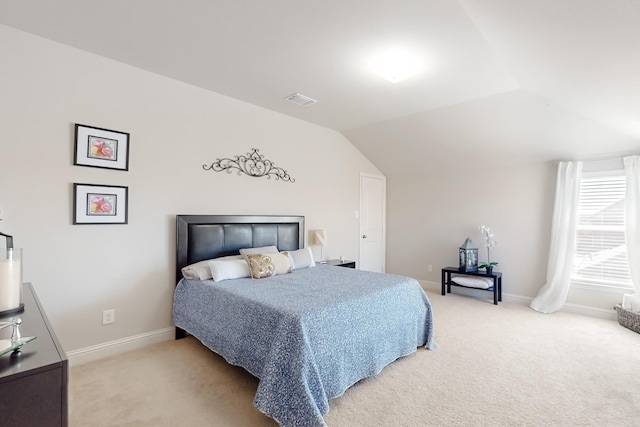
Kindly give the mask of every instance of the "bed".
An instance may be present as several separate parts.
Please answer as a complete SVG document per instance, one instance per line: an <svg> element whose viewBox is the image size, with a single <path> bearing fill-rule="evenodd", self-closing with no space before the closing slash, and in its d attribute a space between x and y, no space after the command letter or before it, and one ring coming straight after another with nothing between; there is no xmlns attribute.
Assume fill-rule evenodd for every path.
<svg viewBox="0 0 640 427"><path fill-rule="evenodd" d="M362 379L379 373L386 365L423 347L435 349L431 305L426 295L416 280L402 276L369 272L321 264L262 279L238 278L223 281L187 279L182 277L182 268L200 261L237 255L241 249L274 246L280 251L292 252L304 247L304 216L248 216L178 215L176 219L177 235L177 284L174 297L173 320L176 327L176 339L191 334L210 349L225 358L228 363L242 367L260 380L253 405L283 426L325 426L323 416L329 409L329 400L341 395L352 385Z"/></svg>

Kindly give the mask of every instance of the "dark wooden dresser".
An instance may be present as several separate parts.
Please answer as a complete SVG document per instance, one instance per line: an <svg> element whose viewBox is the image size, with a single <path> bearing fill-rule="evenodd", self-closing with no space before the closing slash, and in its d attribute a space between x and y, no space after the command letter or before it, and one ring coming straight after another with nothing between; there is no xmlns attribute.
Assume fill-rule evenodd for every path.
<svg viewBox="0 0 640 427"><path fill-rule="evenodd" d="M37 338L23 346L20 353L0 355L0 424L4 427L21 426L56 427L68 425L68 363L67 358L46 316L31 284L25 282L23 289L24 312L8 316L0 317L0 322L15 318L22 318L20 332L22 337L36 336ZM11 338L11 327L0 330L0 339Z"/></svg>

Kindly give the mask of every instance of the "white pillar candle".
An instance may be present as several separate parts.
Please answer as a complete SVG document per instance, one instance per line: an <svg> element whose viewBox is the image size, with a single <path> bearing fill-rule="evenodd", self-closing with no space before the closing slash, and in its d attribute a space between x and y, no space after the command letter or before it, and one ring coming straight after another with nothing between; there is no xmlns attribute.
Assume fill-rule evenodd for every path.
<svg viewBox="0 0 640 427"><path fill-rule="evenodd" d="M21 268L20 248L10 252L7 258L7 252L0 251L0 311L11 310L19 307L21 303L22 269Z"/></svg>

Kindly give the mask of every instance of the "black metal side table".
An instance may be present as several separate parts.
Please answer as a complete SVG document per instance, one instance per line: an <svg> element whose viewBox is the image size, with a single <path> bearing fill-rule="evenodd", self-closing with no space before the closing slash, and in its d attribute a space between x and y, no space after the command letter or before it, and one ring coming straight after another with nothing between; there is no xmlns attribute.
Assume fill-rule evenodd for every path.
<svg viewBox="0 0 640 427"><path fill-rule="evenodd" d="M502 301L502 273L493 271L490 275L483 271L471 272L466 272L460 271L458 267L446 267L442 269L441 278L441 292L443 296L447 293L451 293L451 286L457 286L465 288L482 290L485 291L493 292L493 301L495 305L498 305L498 301ZM493 279L493 286L487 289L477 288L461 285L452 281L451 276L452 274L469 276L473 276L489 278Z"/></svg>

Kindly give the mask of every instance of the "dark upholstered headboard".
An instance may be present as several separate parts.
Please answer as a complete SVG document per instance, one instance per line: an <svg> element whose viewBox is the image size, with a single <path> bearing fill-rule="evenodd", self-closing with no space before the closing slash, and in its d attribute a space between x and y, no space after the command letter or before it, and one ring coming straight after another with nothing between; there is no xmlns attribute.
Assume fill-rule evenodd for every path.
<svg viewBox="0 0 640 427"><path fill-rule="evenodd" d="M176 215L176 221L177 273L176 278L178 282L182 277L181 269L186 266L199 261L223 256L239 254L239 249L244 248L267 246L276 246L280 251L289 250L295 250L304 247L304 216L240 216L218 215Z"/></svg>

